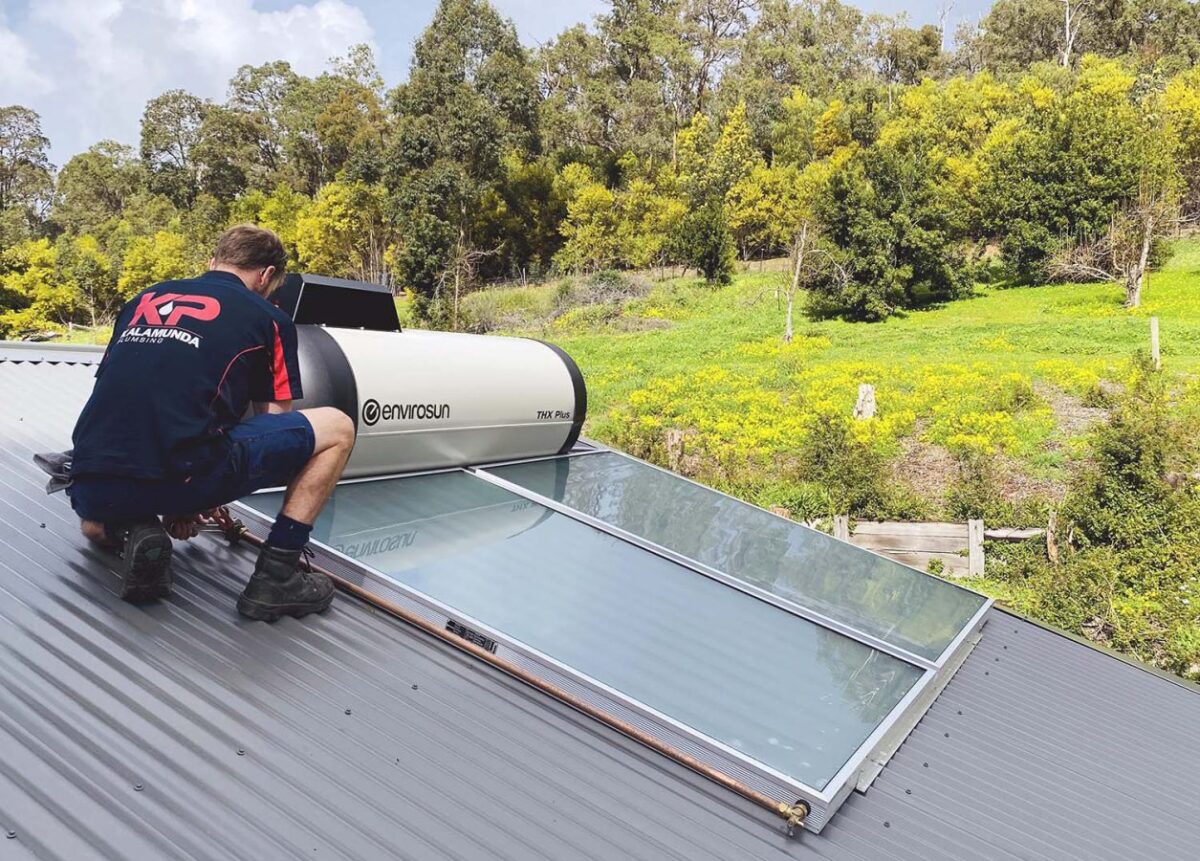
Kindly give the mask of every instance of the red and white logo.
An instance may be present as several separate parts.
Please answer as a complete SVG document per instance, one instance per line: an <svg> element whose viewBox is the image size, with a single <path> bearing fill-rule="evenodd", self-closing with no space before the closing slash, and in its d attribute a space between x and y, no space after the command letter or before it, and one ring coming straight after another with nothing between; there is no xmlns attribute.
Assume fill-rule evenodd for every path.
<svg viewBox="0 0 1200 861"><path fill-rule="evenodd" d="M129 324L119 337L120 342L147 344L160 344L169 340L185 343L196 348L200 345L200 336L179 325L184 320L211 321L219 316L221 308L219 301L213 297L188 294L147 292L141 295Z"/></svg>
<svg viewBox="0 0 1200 861"><path fill-rule="evenodd" d="M130 325L142 323L151 326L177 326L183 318L193 318L203 321L214 320L220 314L220 304L217 299L207 296L170 293L157 294L145 292L140 298Z"/></svg>

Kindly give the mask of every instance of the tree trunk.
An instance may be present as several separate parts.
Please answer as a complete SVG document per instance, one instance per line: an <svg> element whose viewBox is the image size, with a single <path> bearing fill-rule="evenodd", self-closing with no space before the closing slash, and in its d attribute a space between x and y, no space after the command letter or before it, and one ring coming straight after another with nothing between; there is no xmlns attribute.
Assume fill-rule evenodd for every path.
<svg viewBox="0 0 1200 861"><path fill-rule="evenodd" d="M795 237L793 247L791 280L790 287L787 292L787 303L784 341L789 344L794 338L793 323L793 312L794 296L800 285L801 278L807 246L807 239L808 225L805 221L801 226L799 235Z"/></svg>
<svg viewBox="0 0 1200 861"><path fill-rule="evenodd" d="M1153 235L1153 218L1146 218L1143 224L1143 233L1139 259L1126 275L1126 307L1135 308L1140 306L1141 292L1143 286L1146 268L1148 264L1148 257Z"/></svg>
<svg viewBox="0 0 1200 861"><path fill-rule="evenodd" d="M452 314L452 331L458 331L458 315L462 276L462 256L463 240L462 231L460 227L459 242L456 257L454 264L454 292Z"/></svg>
<svg viewBox="0 0 1200 861"><path fill-rule="evenodd" d="M460 218L456 254L454 262L454 291L452 315L452 331L458 331L458 325L459 305L465 264L467 266L467 251L465 234L466 214L465 203L460 203Z"/></svg>
<svg viewBox="0 0 1200 861"><path fill-rule="evenodd" d="M1064 35L1063 50L1061 58L1061 63L1064 68L1069 66L1075 40L1081 28L1083 10L1088 4L1089 0L1062 0L1064 7Z"/></svg>
<svg viewBox="0 0 1200 861"><path fill-rule="evenodd" d="M1069 66L1069 62L1072 38L1071 37L1071 11L1070 0L1063 0L1064 4L1064 39L1061 65L1065 67Z"/></svg>

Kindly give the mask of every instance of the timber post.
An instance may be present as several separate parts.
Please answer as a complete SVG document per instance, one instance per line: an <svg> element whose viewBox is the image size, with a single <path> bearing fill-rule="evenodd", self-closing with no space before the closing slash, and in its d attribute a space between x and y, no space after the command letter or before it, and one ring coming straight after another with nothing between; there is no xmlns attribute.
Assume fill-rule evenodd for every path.
<svg viewBox="0 0 1200 861"><path fill-rule="evenodd" d="M1150 347L1151 357L1155 370L1161 370L1159 323L1157 316L1150 317Z"/></svg>
<svg viewBox="0 0 1200 861"><path fill-rule="evenodd" d="M876 406L875 391L873 385L865 383L859 385L858 396L853 415L855 419L865 419L874 418L876 411Z"/></svg>
<svg viewBox="0 0 1200 861"><path fill-rule="evenodd" d="M982 519L968 519L968 575L973 576L984 576L984 525Z"/></svg>
<svg viewBox="0 0 1200 861"><path fill-rule="evenodd" d="M666 432L666 444L668 467L672 472L679 472L683 454L684 446L684 432L679 429L668 429Z"/></svg>

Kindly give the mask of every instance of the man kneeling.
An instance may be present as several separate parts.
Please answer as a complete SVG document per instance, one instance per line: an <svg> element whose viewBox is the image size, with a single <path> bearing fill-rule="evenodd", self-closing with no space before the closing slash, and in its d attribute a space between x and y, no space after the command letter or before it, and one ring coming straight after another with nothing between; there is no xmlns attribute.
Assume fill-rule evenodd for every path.
<svg viewBox="0 0 1200 861"><path fill-rule="evenodd" d="M305 569L300 560L314 521L340 477L354 443L354 426L348 415L329 407L291 411L292 402L302 397L293 320L265 299L282 280L287 256L276 234L249 225L232 228L220 238L207 272L198 278L160 283L136 296L119 313L110 343L97 371L94 389L76 424L69 494L84 536L121 554L121 596L136 603L169 595L172 542L158 515L163 515L176 537L189 538L199 515L264 487L287 486L284 504L236 607L246 617L268 620L326 610L335 590L328 577ZM252 403L254 416L243 419Z"/></svg>

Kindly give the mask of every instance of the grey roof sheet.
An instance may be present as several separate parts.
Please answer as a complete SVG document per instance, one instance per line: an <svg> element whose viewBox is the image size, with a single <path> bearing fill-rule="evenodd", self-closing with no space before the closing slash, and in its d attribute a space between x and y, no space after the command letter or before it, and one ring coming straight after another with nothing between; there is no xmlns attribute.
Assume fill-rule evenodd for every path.
<svg viewBox="0 0 1200 861"><path fill-rule="evenodd" d="M251 563L250 552L205 537L179 548L175 597L152 607L136 608L115 598L109 559L84 545L65 499L45 496L31 453L62 447L92 379L87 365L0 362L0 653L0 858L234 858L741 859L1194 858L1200 841L1200 697L1192 690L995 610L978 647L866 795L855 794L821 833L788 840L775 819L676 765L491 669L343 595L324 617L268 625L240 621L232 604Z"/></svg>

